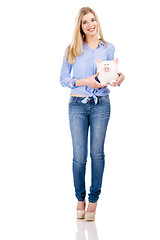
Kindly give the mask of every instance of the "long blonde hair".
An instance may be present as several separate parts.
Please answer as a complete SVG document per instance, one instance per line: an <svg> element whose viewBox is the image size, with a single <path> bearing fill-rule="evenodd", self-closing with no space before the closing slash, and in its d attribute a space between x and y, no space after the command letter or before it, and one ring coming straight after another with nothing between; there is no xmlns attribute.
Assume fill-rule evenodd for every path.
<svg viewBox="0 0 160 240"><path fill-rule="evenodd" d="M67 47L65 55L66 55L66 58L70 64L73 64L75 61L75 57L80 55L83 54L83 43L85 39L85 35L81 27L82 18L85 14L90 13L91 13L94 15L97 22L98 27L97 36L106 46L107 44L104 39L103 36L99 20L97 14L91 8L87 7L84 7L79 10L79 11L76 18L75 28L73 34L73 36L71 44Z"/></svg>

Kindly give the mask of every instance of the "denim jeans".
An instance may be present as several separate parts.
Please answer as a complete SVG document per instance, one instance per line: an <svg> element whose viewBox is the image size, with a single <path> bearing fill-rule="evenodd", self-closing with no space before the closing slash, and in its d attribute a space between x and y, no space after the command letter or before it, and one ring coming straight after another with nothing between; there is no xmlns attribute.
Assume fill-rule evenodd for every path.
<svg viewBox="0 0 160 240"><path fill-rule="evenodd" d="M73 149L73 177L75 190L75 194L78 201L84 201L86 196L85 181L86 165L87 161L88 149L88 132L90 128L90 146L91 168L91 182L90 191L88 195L88 200L93 203L97 201L101 192L102 181L105 163L104 145L107 127L110 115L110 103L109 96L98 97L98 103L95 105L93 97L89 99L88 103L84 104L81 102L85 97L75 97L71 96L69 104L69 118Z"/></svg>

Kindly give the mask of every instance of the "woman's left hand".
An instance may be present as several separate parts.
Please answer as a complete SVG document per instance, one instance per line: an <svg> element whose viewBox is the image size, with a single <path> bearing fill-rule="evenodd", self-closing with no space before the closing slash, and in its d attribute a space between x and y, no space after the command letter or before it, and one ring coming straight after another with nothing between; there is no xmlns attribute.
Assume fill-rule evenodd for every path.
<svg viewBox="0 0 160 240"><path fill-rule="evenodd" d="M116 74L120 75L119 76L118 78L114 83L113 81L110 85L114 87L118 86L123 82L125 78L124 74L123 74L120 72Z"/></svg>

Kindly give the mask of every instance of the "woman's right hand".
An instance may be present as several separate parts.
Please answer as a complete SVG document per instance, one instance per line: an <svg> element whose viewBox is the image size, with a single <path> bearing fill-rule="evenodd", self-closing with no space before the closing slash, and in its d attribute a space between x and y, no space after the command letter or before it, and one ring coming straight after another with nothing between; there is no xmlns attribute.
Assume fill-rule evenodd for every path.
<svg viewBox="0 0 160 240"><path fill-rule="evenodd" d="M83 79L79 79L79 81L76 81L76 86L81 86L83 85L96 89L102 88L106 86L105 84L102 84L96 81L95 78L100 74L98 73L95 74L87 78Z"/></svg>

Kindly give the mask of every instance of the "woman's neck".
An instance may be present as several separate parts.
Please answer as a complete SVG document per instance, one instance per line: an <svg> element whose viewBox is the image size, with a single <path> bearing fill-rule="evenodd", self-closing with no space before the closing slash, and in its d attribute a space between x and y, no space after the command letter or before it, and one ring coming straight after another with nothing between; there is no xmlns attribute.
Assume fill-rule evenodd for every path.
<svg viewBox="0 0 160 240"><path fill-rule="evenodd" d="M95 35L93 36L86 36L85 41L86 44L89 45L93 45L99 43L98 37Z"/></svg>
<svg viewBox="0 0 160 240"><path fill-rule="evenodd" d="M99 43L99 38L98 40L97 36L87 36L85 40L85 42L87 45L88 46L93 50L98 47Z"/></svg>

